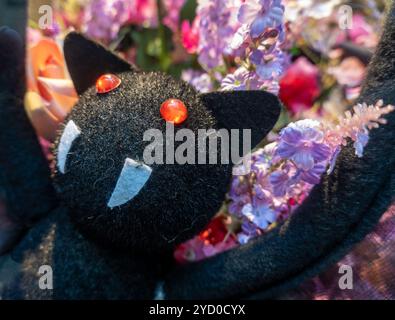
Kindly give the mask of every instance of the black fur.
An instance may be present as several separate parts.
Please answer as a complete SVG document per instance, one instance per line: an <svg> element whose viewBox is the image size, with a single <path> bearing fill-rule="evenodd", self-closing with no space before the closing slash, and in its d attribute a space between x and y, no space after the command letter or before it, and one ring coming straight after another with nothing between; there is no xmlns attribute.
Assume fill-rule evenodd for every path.
<svg viewBox="0 0 395 320"><path fill-rule="evenodd" d="M3 299L54 299L59 300L68 299L143 299L152 298L157 282L160 266L157 261L153 260L146 256L122 254L114 249L104 249L85 239L75 228L69 217L66 208L58 208L34 227L12 253L12 257L19 265L20 270L14 279L9 282L3 293ZM43 265L50 265L53 270L53 290L42 290L38 285L38 270Z"/></svg>
<svg viewBox="0 0 395 320"><path fill-rule="evenodd" d="M4 191L7 209L10 213L11 218L22 225L29 226L55 207L57 203L49 177L49 171L47 163L43 155L34 131L24 111L23 100L25 79L24 74L24 49L21 37L14 31L6 27L0 27L0 113L0 126L1 130L0 139L0 183Z"/></svg>
<svg viewBox="0 0 395 320"><path fill-rule="evenodd" d="M186 239L202 228L221 205L229 182L231 166L203 165L152 165L153 172L149 180L137 196L131 201L122 206L111 209L106 206L115 186L126 157L142 161L144 149L150 142L143 142L143 133L153 127L165 133L165 121L161 118L159 110L161 103L172 96L186 102L189 112L188 120L176 128L188 128L197 133L198 128L214 128L215 120L200 101L192 88L163 74L149 73L123 73L117 75L123 80L120 89L103 96L97 95L94 88L90 88L81 98L66 121L72 119L80 127L82 134L75 142L68 157L66 174L57 173L55 179L57 190L65 205L72 208L72 216L78 225L89 234L120 247L137 248L144 250L166 248Z"/></svg>
<svg viewBox="0 0 395 320"><path fill-rule="evenodd" d="M87 89L102 75L106 73L116 73L135 70L135 68L125 61L112 54L99 44L89 41L83 41L78 33L70 33L64 43L64 52L67 66L78 94L82 94Z"/></svg>

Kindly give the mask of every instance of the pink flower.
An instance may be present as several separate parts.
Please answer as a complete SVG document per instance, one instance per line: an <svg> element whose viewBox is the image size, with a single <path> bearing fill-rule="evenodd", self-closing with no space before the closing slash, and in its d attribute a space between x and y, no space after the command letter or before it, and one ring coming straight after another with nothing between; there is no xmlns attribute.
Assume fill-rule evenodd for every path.
<svg viewBox="0 0 395 320"><path fill-rule="evenodd" d="M355 57L348 57L343 60L338 67L329 68L328 72L334 76L339 84L345 86L350 87L354 87L360 85L364 76L366 67L364 65L360 60Z"/></svg>
<svg viewBox="0 0 395 320"><path fill-rule="evenodd" d="M203 250L205 257L209 257L233 248L237 246L237 244L235 240L233 238L229 237L226 241L221 242L215 245L213 245L209 244L203 247Z"/></svg>
<svg viewBox="0 0 395 320"><path fill-rule="evenodd" d="M157 7L156 0L130 0L128 23L140 25L144 25L152 27L157 25Z"/></svg>
<svg viewBox="0 0 395 320"><path fill-rule="evenodd" d="M352 18L352 28L340 34L337 40L338 43L346 40L347 39L351 40L354 43L363 46L372 48L376 46L378 42L378 38L371 25L368 24L364 16L360 14L354 14Z"/></svg>
<svg viewBox="0 0 395 320"><path fill-rule="evenodd" d="M190 21L184 20L181 25L181 39L183 47L184 47L189 54L193 54L196 53L199 43L199 28L198 30L199 23L199 19L200 18L196 17L193 22L191 27Z"/></svg>
<svg viewBox="0 0 395 320"><path fill-rule="evenodd" d="M26 31L26 37L27 43L31 46L36 45L42 38L43 37L40 31L39 30L28 27Z"/></svg>
<svg viewBox="0 0 395 320"><path fill-rule="evenodd" d="M364 148L368 142L369 137L367 131L376 128L381 124L386 124L386 119L382 116L389 113L394 110L394 106L390 105L384 106L383 100L378 100L375 105L367 105L366 103L358 104L353 107L353 113L346 111L345 116L339 119L339 123L336 127L328 129L326 135L326 139L333 141L338 141L339 144L346 144L346 138L351 138L354 142L357 157L362 157Z"/></svg>
<svg viewBox="0 0 395 320"><path fill-rule="evenodd" d="M279 97L291 113L295 114L310 108L313 106L313 102L318 96L320 91L318 78L319 74L318 68L307 60L305 57L300 57L290 66L285 74L280 81L280 90Z"/></svg>
<svg viewBox="0 0 395 320"><path fill-rule="evenodd" d="M195 237L183 243L176 247L176 248L173 255L177 263L182 264L202 260L206 257L203 251L204 243L199 237Z"/></svg>
<svg viewBox="0 0 395 320"><path fill-rule="evenodd" d="M199 235L179 245L174 252L174 257L177 262L181 264L189 262L198 261L232 248L237 245L235 237L233 235L229 234L225 224L228 221L222 216L216 216Z"/></svg>
<svg viewBox="0 0 395 320"><path fill-rule="evenodd" d="M185 0L164 0L163 3L166 9L166 15L163 20L163 24L170 28L173 32L177 31L178 27L180 12L185 2Z"/></svg>

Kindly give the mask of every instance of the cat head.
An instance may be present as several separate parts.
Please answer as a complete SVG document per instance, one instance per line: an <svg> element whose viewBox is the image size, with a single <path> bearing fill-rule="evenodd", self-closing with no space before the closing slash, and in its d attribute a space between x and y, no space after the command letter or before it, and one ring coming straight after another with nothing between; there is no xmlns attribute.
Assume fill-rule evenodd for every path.
<svg viewBox="0 0 395 320"><path fill-rule="evenodd" d="M198 155L202 148L198 143L200 130L226 130L239 129L241 146L243 129L249 129L252 147L262 140L276 122L280 111L280 103L274 95L263 91L242 91L201 94L185 82L159 72L142 72L96 43L76 33L71 33L65 38L64 51L67 65L80 99L67 118L55 144L55 158L56 162L55 185L59 196L70 209L72 218L83 231L101 242L112 246L144 250L148 248L155 250L169 249L192 236L202 229L219 209L225 196L231 175L232 163L221 163L221 144L214 152L218 160L210 165L208 157L212 150L207 150L207 164L198 163ZM176 124L163 113L162 104L174 103L174 98L183 108L184 121ZM193 155L195 162L179 163L176 153ZM187 142L196 144L190 153L181 146ZM207 139L202 151L209 148L210 144ZM151 155L154 161L147 161L147 155ZM152 151L148 146L160 148ZM162 157L157 158L161 149Z"/></svg>

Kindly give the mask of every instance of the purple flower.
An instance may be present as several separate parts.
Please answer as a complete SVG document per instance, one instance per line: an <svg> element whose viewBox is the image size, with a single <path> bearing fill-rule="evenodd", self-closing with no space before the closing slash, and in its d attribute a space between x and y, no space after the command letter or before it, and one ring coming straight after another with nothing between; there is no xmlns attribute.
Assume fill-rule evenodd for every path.
<svg viewBox="0 0 395 320"><path fill-rule="evenodd" d="M358 157L362 157L364 148L367 144L369 140L369 134L368 130L365 129L364 131L359 131L356 135L356 139L353 145L355 149L355 153Z"/></svg>
<svg viewBox="0 0 395 320"><path fill-rule="evenodd" d="M212 46L204 47L200 46L198 50L198 55L199 53L198 59L199 63L207 70L212 69L223 64L223 49L219 46Z"/></svg>
<svg viewBox="0 0 395 320"><path fill-rule="evenodd" d="M240 232L241 233L237 234L237 239L239 243L243 245L244 244L248 243L251 238L253 238L253 237L244 233Z"/></svg>
<svg viewBox="0 0 395 320"><path fill-rule="evenodd" d="M288 64L287 56L282 51L280 47L281 43L285 38L283 22L283 16L284 10L280 0L249 0L242 4L238 12L238 19L241 24L229 45L229 49L233 50L232 55L236 57L239 61L244 61L243 73L236 75L228 75L224 80L223 88L225 87L229 90L266 90L278 95L279 89L278 80L281 75Z"/></svg>
<svg viewBox="0 0 395 320"><path fill-rule="evenodd" d="M281 0L249 0L242 4L239 10L238 15L238 19L240 23L250 25L250 33L252 38L257 38L264 32L266 28L271 27L275 27L281 25L283 21L284 8L281 4Z"/></svg>
<svg viewBox="0 0 395 320"><path fill-rule="evenodd" d="M286 194L289 183L290 178L288 172L284 170L277 170L271 174L269 179L270 183L272 186L274 196L278 197L282 197Z"/></svg>
<svg viewBox="0 0 395 320"><path fill-rule="evenodd" d="M323 132L318 129L319 122L307 119L292 123L281 131L277 153L281 158L292 160L298 168L305 170L309 170L314 167L315 163L327 160L331 154L331 149L323 141Z"/></svg>
<svg viewBox="0 0 395 320"><path fill-rule="evenodd" d="M249 35L250 30L248 25L246 23L239 28L233 37L229 45L232 50L236 50L240 48L245 44L248 48L247 40Z"/></svg>
<svg viewBox="0 0 395 320"><path fill-rule="evenodd" d="M234 176L231 183L231 187L229 193L229 197L234 200L237 200L238 198L247 194L248 195L249 190L249 186L245 178L246 177L238 176ZM250 198L248 197L244 204L250 201Z"/></svg>
<svg viewBox="0 0 395 320"><path fill-rule="evenodd" d="M268 79L272 79L278 77L283 73L284 67L284 60L282 54L280 50L276 50L276 51L270 54L266 55L262 55L260 60L256 61L256 72L260 78L265 80Z"/></svg>
<svg viewBox="0 0 395 320"><path fill-rule="evenodd" d="M340 153L341 149L340 146L337 146L331 158L329 163L329 167L327 171L327 173L328 175L332 173L336 163L337 158Z"/></svg>
<svg viewBox="0 0 395 320"><path fill-rule="evenodd" d="M234 74L229 74L222 80L221 85L221 90L225 91L238 90L264 90L276 94L279 92L279 86L278 81L274 80L264 80L260 78L256 72L252 71L248 71L243 67L238 68Z"/></svg>
<svg viewBox="0 0 395 320"><path fill-rule="evenodd" d="M191 69L190 69L182 71L181 79L189 83L198 91L204 93L209 92L213 90L213 85L212 81L210 77L207 73L205 73Z"/></svg>
<svg viewBox="0 0 395 320"><path fill-rule="evenodd" d="M261 84L260 89L267 91L275 95L278 95L280 88L279 84L277 80L264 80L266 81L261 81Z"/></svg>
<svg viewBox="0 0 395 320"><path fill-rule="evenodd" d="M256 184L253 188L254 193L253 191L252 204L255 208L256 207L267 205L270 205L272 202L272 196L271 192L267 190L260 185Z"/></svg>
<svg viewBox="0 0 395 320"><path fill-rule="evenodd" d="M300 174L299 176L300 180L301 180L310 184L314 185L319 183L322 175L325 171L327 166L323 163L319 163L315 165L314 166L314 167L308 170L300 170Z"/></svg>
<svg viewBox="0 0 395 320"><path fill-rule="evenodd" d="M244 244L248 242L251 239L259 235L259 228L254 224L248 220L244 218L241 226L241 230L242 230L237 236L238 240L240 244Z"/></svg>
<svg viewBox="0 0 395 320"><path fill-rule="evenodd" d="M229 45L238 26L237 20L235 18L235 13L236 7L232 6L230 0L201 0L198 2L197 15L200 19L199 28L199 46L197 51L199 63L206 69L212 69L217 67L223 65L223 55L230 54L231 52Z"/></svg>
<svg viewBox="0 0 395 320"><path fill-rule="evenodd" d="M243 67L239 67L233 74L229 74L222 80L221 85L221 90L225 91L236 90L246 90L246 89L248 82L249 76L249 72Z"/></svg>
<svg viewBox="0 0 395 320"><path fill-rule="evenodd" d="M239 196L234 196L230 199L232 200L228 208L229 213L234 215L237 217L241 217L242 210L245 205L251 202L251 198L250 198L249 194L243 194Z"/></svg>
<svg viewBox="0 0 395 320"><path fill-rule="evenodd" d="M180 12L185 2L185 0L164 0L163 2L164 6L166 9L166 15L163 19L163 24L170 28L173 32L177 32L179 22Z"/></svg>
<svg viewBox="0 0 395 320"><path fill-rule="evenodd" d="M97 40L108 43L115 38L121 26L128 20L129 14L129 4L121 0L91 0L86 7L83 18L83 28L87 35Z"/></svg>
<svg viewBox="0 0 395 320"><path fill-rule="evenodd" d="M50 26L43 30L43 34L48 37L56 37L61 32L60 27L58 23L54 21L51 26Z"/></svg>
<svg viewBox="0 0 395 320"><path fill-rule="evenodd" d="M261 229L265 229L272 223L276 220L276 212L267 205L263 205L255 207L251 204L249 203L244 206L242 210L242 215Z"/></svg>
<svg viewBox="0 0 395 320"><path fill-rule="evenodd" d="M258 232L257 226L250 222L249 220L245 219L244 219L241 226L241 229L243 233L249 236L255 236L259 233Z"/></svg>

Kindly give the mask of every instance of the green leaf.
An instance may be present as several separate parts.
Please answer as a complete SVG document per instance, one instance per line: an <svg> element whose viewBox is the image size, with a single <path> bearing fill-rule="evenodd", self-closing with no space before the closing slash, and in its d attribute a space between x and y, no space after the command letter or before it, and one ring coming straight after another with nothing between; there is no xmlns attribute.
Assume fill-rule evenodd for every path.
<svg viewBox="0 0 395 320"><path fill-rule="evenodd" d="M301 54L301 50L297 47L292 47L290 50L291 55L294 56L299 56Z"/></svg>
<svg viewBox="0 0 395 320"><path fill-rule="evenodd" d="M180 14L180 21L187 20L191 22L193 21L196 15L197 3L197 1L195 0L187 0L183 7L182 8Z"/></svg>

